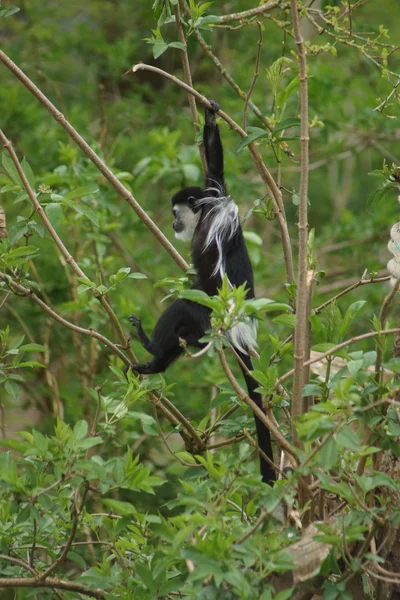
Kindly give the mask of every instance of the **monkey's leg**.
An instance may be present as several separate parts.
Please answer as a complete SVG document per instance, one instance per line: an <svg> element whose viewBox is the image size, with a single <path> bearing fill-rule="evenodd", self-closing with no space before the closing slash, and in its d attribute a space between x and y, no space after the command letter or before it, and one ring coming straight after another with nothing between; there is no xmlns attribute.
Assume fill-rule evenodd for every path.
<svg viewBox="0 0 400 600"><path fill-rule="evenodd" d="M145 348L145 350L154 355L154 351L153 351L151 342L144 331L141 324L141 320L132 315L128 317L128 319L136 328L137 333L139 340L144 348Z"/></svg>

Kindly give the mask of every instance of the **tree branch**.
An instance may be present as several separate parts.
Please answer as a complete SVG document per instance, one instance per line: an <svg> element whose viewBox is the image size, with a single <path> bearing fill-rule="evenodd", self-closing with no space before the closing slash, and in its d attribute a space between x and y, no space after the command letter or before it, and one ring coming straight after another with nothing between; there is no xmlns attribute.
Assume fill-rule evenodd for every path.
<svg viewBox="0 0 400 600"><path fill-rule="evenodd" d="M297 464L297 459L295 451L276 427L270 418L266 415L263 412L241 387L230 369L223 351L218 351L218 353L222 367L228 379L239 398L248 405L251 410L270 431L278 443L289 455L290 461L294 468Z"/></svg>
<svg viewBox="0 0 400 600"><path fill-rule="evenodd" d="M291 12L299 63L300 96L301 114L301 130L300 134L301 154L300 194L299 205L299 250L296 309L296 321L294 337L294 358L295 362L292 403L292 434L295 445L299 446L297 431L294 424L295 419L303 413L302 389L307 382L306 378L305 361L307 354L307 331L309 320L308 303L307 278L308 228L308 176L309 154L308 109L308 82L305 45L301 34L297 0L291 0Z"/></svg>
<svg viewBox="0 0 400 600"><path fill-rule="evenodd" d="M53 105L43 93L4 52L0 49L0 60L23 84L43 105L53 117L65 130L68 134L98 169L115 190L131 207L170 255L176 263L182 270L186 271L189 267L185 260L181 256L157 226L142 208L133 196L131 192L121 183L111 170L97 154L92 149L83 138L66 119L64 115Z"/></svg>
<svg viewBox="0 0 400 600"><path fill-rule="evenodd" d="M0 578L0 588L41 588L62 589L67 591L79 593L100 600L105 600L102 590L90 590L83 585L73 582L56 578L48 578L44 581L41 581L33 577L31 578Z"/></svg>
<svg viewBox="0 0 400 600"><path fill-rule="evenodd" d="M282 5L280 0L271 0L270 2L249 10L230 14L226 15L220 17L218 24L223 24L228 23L234 21L247 19L255 16L260 15Z"/></svg>
<svg viewBox="0 0 400 600"><path fill-rule="evenodd" d="M117 346L107 338L91 328L85 329L70 322L65 319L46 304L31 290L12 280L4 273L0 272L0 279L6 282L15 293L29 298L38 305L55 320L65 327L66 327L82 335L93 337L97 339L104 344L109 347L111 351L115 354L128 366L131 364L129 360Z"/></svg>
<svg viewBox="0 0 400 600"><path fill-rule="evenodd" d="M381 335L389 335L396 334L400 332L400 328L395 328L382 331L367 332L367 333L351 338L343 342L332 348L324 353L319 354L318 357L309 360L304 363L304 366L308 366L314 363L322 360L328 356L333 354L339 350L345 347L366 339L372 338ZM294 374L294 369L292 369L286 373L278 379L273 388L276 389L286 380Z"/></svg>

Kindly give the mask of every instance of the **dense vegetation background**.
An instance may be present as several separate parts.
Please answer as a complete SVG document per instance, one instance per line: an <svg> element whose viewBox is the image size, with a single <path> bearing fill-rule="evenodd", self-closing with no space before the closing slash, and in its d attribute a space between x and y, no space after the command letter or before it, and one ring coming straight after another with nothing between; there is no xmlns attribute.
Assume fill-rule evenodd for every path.
<svg viewBox="0 0 400 600"><path fill-rule="evenodd" d="M0 593L2 598L187 598L313 598L319 588L324 598L396 598L397 481L395 470L399 434L396 375L400 360L392 359L394 336L375 336L339 352L343 363L320 367L303 394L319 400L298 422L297 469L271 489L261 485L253 442L253 419L233 391L214 352L199 359L182 359L161 376L126 382L116 350L130 356L120 336L132 334L126 317L138 314L149 333L163 308L162 300L190 286L190 282L138 216L5 63L1 67L0 127L11 142L48 219L84 274L79 277L46 229L5 148L0 169L0 203L6 213L8 238L0 244L1 407L0 504ZM202 182L201 163L186 92L159 74L147 70L125 73L140 60L184 79L175 18L176 2L135 0L50 3L29 0L18 5L5 1L0 8L1 50L26 73L100 156L173 244L170 195L182 186ZM398 220L397 191L400 135L398 86L400 25L396 0L303 3L302 33L307 43L310 152L309 177L309 268L314 274L313 309L355 283L387 276L389 228ZM264 123L247 107L248 135L258 135L257 150L281 187L296 264L300 165L298 64L289 3L280 2L257 16L236 17L235 13L256 8L254 0L206 3L202 7L191 0L183 22L194 88L217 102L239 125L243 122L244 98L255 80L251 100L264 117ZM292 310L296 286L288 283L279 232L270 196L238 134L220 121L229 191L239 205L255 273L257 296L280 302L279 313L260 311L258 379L284 437L292 444L290 410L291 388L275 389L275 381L293 367ZM387 280L357 287L312 316L312 349L325 352L349 337L396 326L398 307L395 297L382 315L382 302L390 290ZM298 576L298 556L309 552L290 550L313 520L320 520L318 557L307 576ZM175 426L153 408L161 396L179 410ZM203 455L180 418L182 413L210 448ZM378 449L390 453L390 471L379 474ZM198 33L222 64L219 69L199 42ZM132 336L132 349L141 361L146 353ZM112 341L112 348L89 334L92 329ZM242 91L242 99L223 75L227 71ZM190 264L190 249L181 243L177 249ZM51 310L75 326L75 331L54 319ZM278 504L286 509L283 523L275 509ZM30 289L50 310L31 300ZM253 79L258 56L259 76ZM380 376L382 365L391 373Z"/></svg>

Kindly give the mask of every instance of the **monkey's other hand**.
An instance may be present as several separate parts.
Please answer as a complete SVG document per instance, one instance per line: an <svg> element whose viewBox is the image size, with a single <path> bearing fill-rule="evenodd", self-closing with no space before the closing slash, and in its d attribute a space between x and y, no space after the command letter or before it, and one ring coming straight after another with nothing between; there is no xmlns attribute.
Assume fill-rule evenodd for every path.
<svg viewBox="0 0 400 600"><path fill-rule="evenodd" d="M217 112L221 109L220 108L219 104L215 101L211 99L209 99L209 104L210 102L212 112L216 113Z"/></svg>
<svg viewBox="0 0 400 600"><path fill-rule="evenodd" d="M132 324L133 325L137 327L139 325L140 325L141 320L133 315L132 315L128 317L128 319Z"/></svg>
<svg viewBox="0 0 400 600"><path fill-rule="evenodd" d="M215 124L216 120L215 119L215 113L219 111L220 107L218 103L213 100L209 99L209 102L211 106L211 109L207 107L205 107L205 118L206 124Z"/></svg>

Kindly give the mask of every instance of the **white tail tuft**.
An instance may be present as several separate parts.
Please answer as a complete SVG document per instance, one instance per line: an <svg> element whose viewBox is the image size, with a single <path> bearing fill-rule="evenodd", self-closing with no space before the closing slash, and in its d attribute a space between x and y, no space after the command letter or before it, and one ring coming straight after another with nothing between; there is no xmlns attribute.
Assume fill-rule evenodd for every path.
<svg viewBox="0 0 400 600"><path fill-rule="evenodd" d="M245 354L249 354L248 349L253 350L257 347L257 340L258 320L249 318L244 322L240 322L233 326L226 334L228 338L236 349Z"/></svg>

